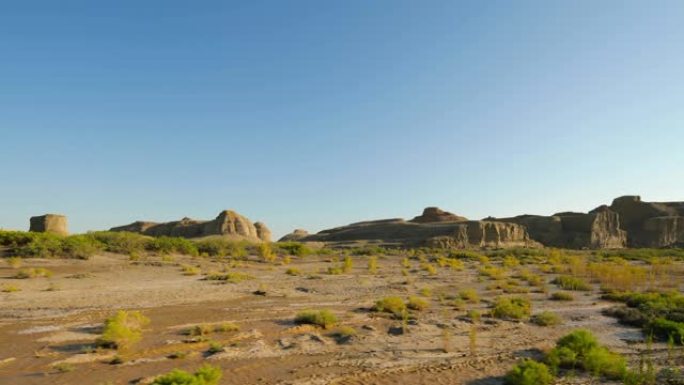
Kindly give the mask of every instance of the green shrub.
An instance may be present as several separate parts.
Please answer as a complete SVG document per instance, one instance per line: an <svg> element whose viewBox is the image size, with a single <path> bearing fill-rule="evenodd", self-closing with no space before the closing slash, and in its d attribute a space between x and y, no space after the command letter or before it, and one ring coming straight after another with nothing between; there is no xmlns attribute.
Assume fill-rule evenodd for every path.
<svg viewBox="0 0 684 385"><path fill-rule="evenodd" d="M621 379L627 370L625 358L618 354L610 351L604 347L597 347L588 351L582 363L584 368L595 376L603 376L612 379Z"/></svg>
<svg viewBox="0 0 684 385"><path fill-rule="evenodd" d="M560 276L555 279L551 282L565 290L578 291L592 291L592 286L583 280L579 278L570 276Z"/></svg>
<svg viewBox="0 0 684 385"><path fill-rule="evenodd" d="M658 339L667 341L672 334L675 343L684 344L682 337L684 333L684 295L677 292L650 292L648 293L611 293L603 296L607 299L626 303L627 307L611 309L605 312L609 315L616 317L624 324L641 327L646 334L652 335Z"/></svg>
<svg viewBox="0 0 684 385"><path fill-rule="evenodd" d="M644 329L647 335L652 335L661 340L667 341L670 337L676 343L684 344L684 323L680 322L672 321L662 318L656 318L647 324Z"/></svg>
<svg viewBox="0 0 684 385"><path fill-rule="evenodd" d="M506 375L503 382L507 385L550 385L555 378L550 372L548 367L542 363L530 359L526 359L515 365Z"/></svg>
<svg viewBox="0 0 684 385"><path fill-rule="evenodd" d="M540 313L536 314L531 318L531 322L537 325L542 326L554 326L562 324L563 320L558 314L549 311L545 311Z"/></svg>
<svg viewBox="0 0 684 385"><path fill-rule="evenodd" d="M195 256L199 255L199 251L196 243L184 238L162 236L157 238L153 238L147 245L147 249L154 252L162 254L179 254Z"/></svg>
<svg viewBox="0 0 684 385"><path fill-rule="evenodd" d="M591 350L599 346L597 339L589 330L583 329L577 329L561 338L557 342L556 346L559 348L566 348L575 353L576 357L584 357Z"/></svg>
<svg viewBox="0 0 684 385"><path fill-rule="evenodd" d="M413 310L420 311L427 309L430 305L428 301L419 297L413 296L410 296L406 305L409 309Z"/></svg>
<svg viewBox="0 0 684 385"><path fill-rule="evenodd" d="M550 297L551 300L558 301L573 301L574 297L572 293L566 292L554 292Z"/></svg>
<svg viewBox="0 0 684 385"><path fill-rule="evenodd" d="M88 236L100 243L105 251L113 253L129 255L142 252L147 249L147 245L153 238L139 234L128 232L110 232L104 231L102 232L94 232L88 233Z"/></svg>
<svg viewBox="0 0 684 385"><path fill-rule="evenodd" d="M328 310L322 310L318 311L312 310L306 310L297 314L295 318L295 323L300 324L310 324L319 326L327 329L337 324L338 320L336 316L332 312Z"/></svg>
<svg viewBox="0 0 684 385"><path fill-rule="evenodd" d="M531 304L530 300L524 297L500 297L495 302L491 313L493 317L505 319L507 318L519 320L520 319L524 319L529 317L531 312Z"/></svg>
<svg viewBox="0 0 684 385"><path fill-rule="evenodd" d="M468 311L466 315L472 322L479 322L481 318L481 312L475 309L472 309Z"/></svg>
<svg viewBox="0 0 684 385"><path fill-rule="evenodd" d="M62 239L62 250L61 254L70 258L84 259L88 259L98 253L103 249L103 245L90 235L73 235Z"/></svg>
<svg viewBox="0 0 684 385"><path fill-rule="evenodd" d="M397 316L401 316L406 310L406 305L403 300L399 297L388 297L378 300L373 308L374 311L381 312L391 313Z"/></svg>
<svg viewBox="0 0 684 385"><path fill-rule="evenodd" d="M18 271L13 277L19 279L40 278L38 277L48 278L52 276L52 272L50 270L43 268L26 268Z"/></svg>
<svg viewBox="0 0 684 385"><path fill-rule="evenodd" d="M49 233L31 233L30 237L26 238L29 242L19 244L10 250L11 255L20 255L29 257L44 258L50 258L63 256L62 252L63 252L62 242L64 237Z"/></svg>
<svg viewBox="0 0 684 385"><path fill-rule="evenodd" d="M224 346L217 342L213 341L209 343L209 347L207 351L207 353L211 355L219 353L224 351Z"/></svg>
<svg viewBox="0 0 684 385"><path fill-rule="evenodd" d="M279 242L275 244L278 249L290 255L294 256L303 257L308 255L312 253L312 250L302 243L298 242Z"/></svg>
<svg viewBox="0 0 684 385"><path fill-rule="evenodd" d="M142 328L149 323L149 319L143 315L138 311L129 311L120 310L116 314L105 321L102 336L98 339L97 344L103 347L121 349L127 349L139 341L142 335Z"/></svg>
<svg viewBox="0 0 684 385"><path fill-rule="evenodd" d="M255 278L250 275L244 273L236 272L229 272L225 273L211 274L207 275L205 279L208 280L212 280L225 282L232 283L239 283L246 280L251 280Z"/></svg>
<svg viewBox="0 0 684 385"><path fill-rule="evenodd" d="M477 291L474 289L470 288L468 289L464 289L459 292L459 296L461 299L470 303L479 303L480 300Z"/></svg>
<svg viewBox="0 0 684 385"><path fill-rule="evenodd" d="M235 258L243 258L248 255L247 248L249 246L249 242L239 241L235 241L219 238L211 238L195 242L198 252L203 255L208 255L214 257L225 257L227 256Z"/></svg>
<svg viewBox="0 0 684 385"><path fill-rule="evenodd" d="M220 380L222 377L222 371L219 367L215 367L210 365L204 365L197 370L194 374L178 369L173 370L167 374L155 378L151 385L218 385Z"/></svg>
<svg viewBox="0 0 684 385"><path fill-rule="evenodd" d="M546 359L550 366L556 371L559 367L584 369L596 376L602 376L612 379L619 379L624 377L627 373L626 360L619 354L612 352L605 347L600 345L595 337L590 331L583 329L578 329L559 339L555 348L547 355Z"/></svg>

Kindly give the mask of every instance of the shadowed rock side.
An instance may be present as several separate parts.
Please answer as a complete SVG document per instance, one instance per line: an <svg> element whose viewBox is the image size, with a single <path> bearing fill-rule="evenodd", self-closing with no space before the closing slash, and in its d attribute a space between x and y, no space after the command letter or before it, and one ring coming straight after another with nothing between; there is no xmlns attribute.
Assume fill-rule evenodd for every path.
<svg viewBox="0 0 684 385"><path fill-rule="evenodd" d="M639 196L623 196L613 200L610 209L620 214L621 227L627 232L627 246L632 247L661 247L684 246L684 202L643 202Z"/></svg>
<svg viewBox="0 0 684 385"><path fill-rule="evenodd" d="M255 241L270 241L271 233L265 224L258 222L254 224L243 216L233 211L227 210L220 213L214 220L208 221L201 221L188 218L184 218L179 221L160 223L140 221L131 224L110 229L110 231L123 231L139 233L151 236L168 236L190 238L196 238L216 235L229 236Z"/></svg>
<svg viewBox="0 0 684 385"><path fill-rule="evenodd" d="M68 235L68 230L67 219L64 215L50 214L45 215L32 217L30 219L30 232L45 232L63 235Z"/></svg>
<svg viewBox="0 0 684 385"><path fill-rule="evenodd" d="M498 221L518 223L525 226L531 238L546 246L581 249L582 248L623 248L626 244L626 232L620 229L619 215L604 205L588 213L578 213L570 212L558 213L550 216L523 215L518 217L494 219Z"/></svg>

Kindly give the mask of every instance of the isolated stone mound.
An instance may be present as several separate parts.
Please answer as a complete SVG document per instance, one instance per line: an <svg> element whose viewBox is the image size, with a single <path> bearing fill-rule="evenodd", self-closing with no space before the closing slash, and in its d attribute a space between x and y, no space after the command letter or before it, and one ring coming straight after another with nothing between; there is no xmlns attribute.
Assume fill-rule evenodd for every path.
<svg viewBox="0 0 684 385"><path fill-rule="evenodd" d="M48 214L40 216L35 216L30 218L30 232L44 232L57 234L62 235L68 235L68 227L67 220L66 216L55 214Z"/></svg>
<svg viewBox="0 0 684 385"><path fill-rule="evenodd" d="M291 233L287 234L279 239L279 242L300 241L310 235L306 230L300 229L296 229Z"/></svg>
<svg viewBox="0 0 684 385"><path fill-rule="evenodd" d="M459 216L450 212L444 211L437 207L428 207L424 209L424 210L422 215L418 216L411 220L411 222L422 223L445 222L452 222L456 221L459 222L463 221L467 221L467 218Z"/></svg>
<svg viewBox="0 0 684 385"><path fill-rule="evenodd" d="M162 223L143 221L138 221L124 226L114 227L109 231L120 231L133 232L156 237L161 236L166 236L190 238L197 238L216 235L223 236L227 236L254 241L270 241L271 233L264 223L258 223L258 227L245 217L231 210L224 210L215 219L210 221L194 220L187 217L177 221Z"/></svg>
<svg viewBox="0 0 684 385"><path fill-rule="evenodd" d="M265 242L271 242L272 234L270 230L264 223L260 222L255 222L254 225L256 229L257 233L257 237L261 240Z"/></svg>

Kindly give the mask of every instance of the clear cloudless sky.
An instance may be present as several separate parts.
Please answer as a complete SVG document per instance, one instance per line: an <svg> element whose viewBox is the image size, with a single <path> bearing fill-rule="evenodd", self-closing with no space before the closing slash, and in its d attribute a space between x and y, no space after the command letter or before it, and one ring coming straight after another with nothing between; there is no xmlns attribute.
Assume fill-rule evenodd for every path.
<svg viewBox="0 0 684 385"><path fill-rule="evenodd" d="M0 228L27 229L29 216L52 212L67 214L73 232L108 228L141 219L168 221L186 216L211 219L222 209L232 208L254 220L266 221L277 237L297 227L315 231L360 220L418 215L424 206L435 205L471 218L590 209L625 194L640 194L645 201L684 200L684 1L549 1L417 1L411 0L279 1L130 1L10 0L0 3Z"/></svg>

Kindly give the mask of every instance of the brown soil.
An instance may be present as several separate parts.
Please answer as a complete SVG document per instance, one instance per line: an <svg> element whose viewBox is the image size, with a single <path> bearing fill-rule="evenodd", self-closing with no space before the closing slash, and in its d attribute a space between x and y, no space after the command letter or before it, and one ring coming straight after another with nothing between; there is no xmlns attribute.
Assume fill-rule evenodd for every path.
<svg viewBox="0 0 684 385"><path fill-rule="evenodd" d="M126 384L148 379L177 367L192 371L206 362L222 367L225 376L220 384L501 384L501 377L520 357L537 357L564 333L579 326L593 330L608 347L632 356L643 348L640 331L619 325L614 319L601 315L601 309L613 305L599 299L597 292L577 294L574 302L547 301L548 293L531 291L534 312L551 310L561 314L566 324L554 327L540 327L524 322L497 320L485 317L475 325L464 317L467 309L479 309L485 314L491 300L501 292L485 290L488 282L479 278L473 261L462 272L440 267L436 277L414 269L407 278L401 275L400 257L381 257L379 273L373 276L366 271L367 257L355 258L356 267L349 273L338 275L321 274L332 264L319 257L296 258L289 266L250 262L228 269L255 276L253 280L223 284L202 279L202 275L184 276L179 264L198 265L204 273L224 269L228 263L177 257L172 262L150 257L134 264L124 256L104 255L87 260L24 260L24 267L46 267L55 273L51 278L13 279L16 269L0 266L0 287L10 284L20 287L22 291L0 294L0 384L70 384L87 385ZM119 309L139 309L151 320L139 344L124 354L125 364L109 364L115 353L107 349L93 349L104 319ZM368 311L377 299L391 295L416 295L424 287L432 288L430 309L416 313L405 334L390 333L401 329L402 321ZM343 325L354 327L359 333L346 342L337 341L327 330L292 323L298 310L328 308L338 315ZM192 342L181 331L196 324L235 322L241 331L213 333L206 338L227 346L222 353L207 355L209 341ZM469 287L477 288L483 300L459 311L440 299ZM303 276L289 276L285 272L291 266L304 272ZM471 329L476 328L476 349L471 350ZM68 371L60 372L53 365L68 362ZM185 358L167 358L174 352L186 353ZM256 289L265 289L266 295L254 295Z"/></svg>

